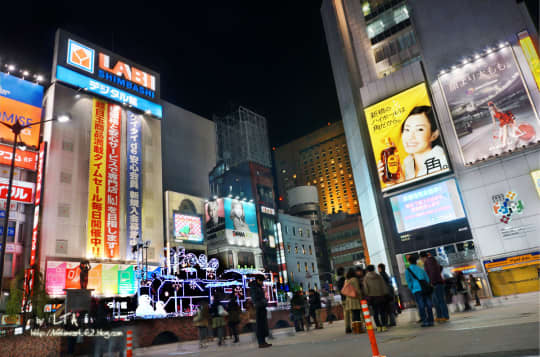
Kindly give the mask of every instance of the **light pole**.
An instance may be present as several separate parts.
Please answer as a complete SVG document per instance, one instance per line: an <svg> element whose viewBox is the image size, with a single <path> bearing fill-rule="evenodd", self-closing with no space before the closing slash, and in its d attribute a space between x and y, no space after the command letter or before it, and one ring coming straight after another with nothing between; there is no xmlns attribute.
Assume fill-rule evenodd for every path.
<svg viewBox="0 0 540 357"><path fill-rule="evenodd" d="M6 200L5 218L3 226L2 239L0 251L0 293L2 293L3 286L4 260L5 254L10 211L10 207L15 163L16 150L18 138L21 131L32 126L48 122L57 120L60 122L66 122L70 120L69 115L61 115L50 119L41 121L25 125L21 125L18 120L14 124L10 125L4 122L0 122L3 125L7 127L12 131L13 135L12 153L11 160L8 189Z"/></svg>

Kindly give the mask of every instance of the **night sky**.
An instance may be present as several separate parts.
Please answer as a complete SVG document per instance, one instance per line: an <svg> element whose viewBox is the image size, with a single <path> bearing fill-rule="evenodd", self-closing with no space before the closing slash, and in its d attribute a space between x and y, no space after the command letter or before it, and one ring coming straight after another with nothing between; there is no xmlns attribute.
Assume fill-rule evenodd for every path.
<svg viewBox="0 0 540 357"><path fill-rule="evenodd" d="M227 1L110 1L106 2L40 1L15 0L2 5L0 28L0 65L13 62L20 68L50 76L55 30L61 27L118 54L161 73L161 94L164 99L210 119L213 113L223 113L238 105L243 105L265 116L268 120L271 144L278 146L341 118L319 9L322 0L299 0L282 2L237 0ZM526 0L534 15L538 14L538 0Z"/></svg>
<svg viewBox="0 0 540 357"><path fill-rule="evenodd" d="M3 21L0 30L0 64L11 63L35 73L46 74L49 80L52 63L55 29L60 27L107 49L161 73L161 95L163 99L210 119L213 113L224 113L234 106L243 105L267 117L272 145L280 145L341 118L320 13L320 0L309 1L290 1L282 3L251 1L178 1L172 10L162 6L173 2L147 1L145 7L136 1L125 2L124 6L115 10L109 7L92 6L88 11L74 9L63 5L42 5L49 2L29 3L23 17L14 16L15 23L9 24L10 20L5 21L7 13L17 14L16 10L3 13ZM147 7L152 3L161 4L160 8Z"/></svg>

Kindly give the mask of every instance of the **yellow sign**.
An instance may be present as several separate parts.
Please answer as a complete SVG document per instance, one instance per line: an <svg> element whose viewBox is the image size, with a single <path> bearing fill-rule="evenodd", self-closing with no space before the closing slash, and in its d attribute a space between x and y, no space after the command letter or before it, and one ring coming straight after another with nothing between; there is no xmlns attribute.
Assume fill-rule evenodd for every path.
<svg viewBox="0 0 540 357"><path fill-rule="evenodd" d="M484 262L485 267L488 272L495 271L510 269L527 266L529 265L540 264L540 252L532 252L534 253L527 254L495 260L490 262Z"/></svg>
<svg viewBox="0 0 540 357"><path fill-rule="evenodd" d="M377 164L381 187L383 191L423 179L429 176L449 171L447 156L441 142L440 133L430 101L425 83L421 83L394 96L366 108L365 113L375 160Z"/></svg>
<svg viewBox="0 0 540 357"><path fill-rule="evenodd" d="M540 170L534 170L536 171L531 171L531 174L530 172L533 182L534 186L540 198Z"/></svg>
<svg viewBox="0 0 540 357"><path fill-rule="evenodd" d="M89 174L88 218L87 229L88 242L87 247L87 258L102 258L104 255L105 215L106 193L106 163L107 127L108 104L104 101L93 98L93 103L91 133L90 157Z"/></svg>
<svg viewBox="0 0 540 357"><path fill-rule="evenodd" d="M515 269L493 272L488 273L488 277L493 291L494 296L500 296L530 292L539 291L540 287L540 282L538 274L538 268L539 264L537 261L536 266L528 266Z"/></svg>
<svg viewBox="0 0 540 357"><path fill-rule="evenodd" d="M519 40L520 45L526 58L534 78L538 89L540 90L540 61L538 53L534 44L530 36L526 30L518 34Z"/></svg>

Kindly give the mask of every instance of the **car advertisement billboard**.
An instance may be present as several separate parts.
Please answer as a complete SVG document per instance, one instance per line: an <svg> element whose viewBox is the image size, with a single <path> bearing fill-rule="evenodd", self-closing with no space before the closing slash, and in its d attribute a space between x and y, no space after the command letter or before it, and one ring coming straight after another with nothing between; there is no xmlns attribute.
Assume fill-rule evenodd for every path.
<svg viewBox="0 0 540 357"><path fill-rule="evenodd" d="M0 121L11 126L17 122L23 126L39 122L41 117L43 94L43 87L39 85L11 75L0 72ZM39 143L40 125L34 125L22 130L19 137L19 142L37 149ZM0 139L7 142L13 142L13 134L11 130L4 125L0 125Z"/></svg>
<svg viewBox="0 0 540 357"><path fill-rule="evenodd" d="M424 179L428 177L450 171L446 152L443 146L438 126L425 83L422 83L368 107L364 110L369 131L375 161L377 165L380 182L381 190L385 191Z"/></svg>
<svg viewBox="0 0 540 357"><path fill-rule="evenodd" d="M507 46L490 52L439 76L439 81L442 88L457 137L465 165L470 165L529 147L540 143L540 121L533 105L514 56L511 47Z"/></svg>
<svg viewBox="0 0 540 357"><path fill-rule="evenodd" d="M197 216L183 214L178 212L173 213L174 225L174 240L177 242L182 242L195 243L199 244L203 243L202 222L201 217Z"/></svg>
<svg viewBox="0 0 540 357"><path fill-rule="evenodd" d="M248 202L234 199L226 198L224 202L226 236L229 243L235 245L254 247L258 247L259 239L255 204Z"/></svg>

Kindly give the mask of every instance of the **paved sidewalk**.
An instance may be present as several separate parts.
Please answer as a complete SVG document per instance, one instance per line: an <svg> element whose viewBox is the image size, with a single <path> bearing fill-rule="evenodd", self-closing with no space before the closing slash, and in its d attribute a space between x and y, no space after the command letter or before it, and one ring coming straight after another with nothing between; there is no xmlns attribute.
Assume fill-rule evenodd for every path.
<svg viewBox="0 0 540 357"><path fill-rule="evenodd" d="M405 312L398 317L398 326L385 333L376 333L380 352L388 357L401 356L451 357L466 356L497 357L528 356L538 356L539 340L539 305L540 294L534 293L506 299L494 299L483 307L471 312L452 314L450 322L430 328L420 328L416 322L416 314L413 310ZM324 329L307 332L295 333L290 329L274 330L274 340L269 340L274 346L265 350L258 349L251 334L242 334L240 344L231 344L229 339L226 345L218 348L214 341L207 349L199 350L198 341L193 341L139 349L135 350L135 356L233 356L237 357L248 356L276 356L283 357L290 356L329 357L347 356L372 357L371 350L367 334L355 335L345 335L343 322L339 321L331 325L326 324Z"/></svg>

